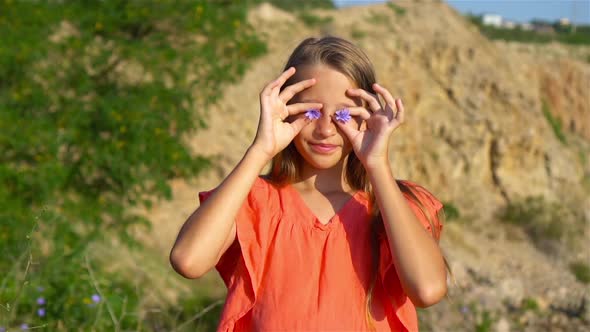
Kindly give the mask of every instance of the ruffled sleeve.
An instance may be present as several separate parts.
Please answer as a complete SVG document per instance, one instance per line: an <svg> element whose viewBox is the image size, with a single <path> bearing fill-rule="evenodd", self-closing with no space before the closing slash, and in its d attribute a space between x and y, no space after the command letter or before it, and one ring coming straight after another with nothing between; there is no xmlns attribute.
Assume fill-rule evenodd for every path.
<svg viewBox="0 0 590 332"><path fill-rule="evenodd" d="M442 223L438 216L439 212L443 207L443 205L435 196L422 186L406 181L412 191L420 201L426 211L423 211L418 204L414 200L407 196L409 204L415 214L428 232L432 234L437 241L440 240L440 237L443 227ZM428 213L433 226L435 227L434 232L432 230L431 224L424 213Z"/></svg>
<svg viewBox="0 0 590 332"><path fill-rule="evenodd" d="M400 321L408 331L418 331L416 310L414 305L404 291L394 266L388 241L386 234L380 234L379 238L380 252L379 272L384 288L389 299L393 305L397 316ZM435 228L435 233L431 232L432 228L430 223L420 208L418 204L414 202L410 195L405 195L409 204L417 218L428 232L438 241L440 237L443 226L437 215L443 204L436 197L423 187L405 180L404 182L418 198L428 213Z"/></svg>
<svg viewBox="0 0 590 332"><path fill-rule="evenodd" d="M261 281L265 262L265 254L268 243L270 228L268 215L269 207L269 183L258 177L235 218L236 228L236 239L221 257L215 267L228 289L228 294L217 331L228 331L241 330L241 326L247 326L247 314L255 303L257 291ZM201 203L208 199L215 189L213 190L199 193L199 199Z"/></svg>

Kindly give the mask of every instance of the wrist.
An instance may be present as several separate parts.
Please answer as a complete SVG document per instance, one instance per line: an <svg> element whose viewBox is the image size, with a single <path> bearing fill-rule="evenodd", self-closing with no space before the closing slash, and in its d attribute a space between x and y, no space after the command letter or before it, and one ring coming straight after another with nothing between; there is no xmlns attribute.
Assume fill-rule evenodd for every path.
<svg viewBox="0 0 590 332"><path fill-rule="evenodd" d="M365 161L364 166L366 171L369 173L375 172L390 171L389 160L385 157L381 158L373 158L375 159Z"/></svg>
<svg viewBox="0 0 590 332"><path fill-rule="evenodd" d="M262 149L253 144L248 148L246 152L246 156L247 158L259 161L262 165L263 168L272 158L272 156L271 156Z"/></svg>

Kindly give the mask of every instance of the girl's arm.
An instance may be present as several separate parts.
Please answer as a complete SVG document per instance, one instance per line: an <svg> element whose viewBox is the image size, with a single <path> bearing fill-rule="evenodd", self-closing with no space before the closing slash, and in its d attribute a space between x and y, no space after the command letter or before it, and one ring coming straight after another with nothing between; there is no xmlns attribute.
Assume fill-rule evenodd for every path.
<svg viewBox="0 0 590 332"><path fill-rule="evenodd" d="M361 89L349 89L348 94L353 97L359 97L365 102L366 107L350 108L350 114L359 117L366 122L366 131L337 121L340 128L350 140L357 156L367 171L383 220L394 264L403 289L416 306L425 307L435 304L446 294L446 271L442 254L435 240L424 228L411 209L393 177L388 161L389 139L394 130L404 122L404 109L401 100L395 100L387 90L376 83L372 89L384 98L385 102L383 106L376 95Z"/></svg>
<svg viewBox="0 0 590 332"><path fill-rule="evenodd" d="M254 148L250 148L237 166L204 203L197 209L191 215L182 227L170 254L170 261L172 266L178 273L187 278L197 278L203 275L216 265L222 255L235 240L236 230L234 219L248 194L257 177L267 162L267 158Z"/></svg>
<svg viewBox="0 0 590 332"><path fill-rule="evenodd" d="M424 229L422 223L418 220L396 182L388 164L384 162L380 165L372 166L367 170L383 220L396 271L405 292L415 305L419 307L427 307L437 303L443 298L447 291L446 282L446 270L441 250L432 235Z"/></svg>
<svg viewBox="0 0 590 332"><path fill-rule="evenodd" d="M179 233L170 254L170 261L172 266L178 273L187 278L197 278L203 275L216 265L219 260L236 238L236 232L235 219L251 188L260 172L269 160L280 151L285 148L309 121L307 117L296 117L292 122L286 122L287 118L301 113L309 109L320 109L323 105L316 103L298 103L287 105L288 101L297 93L315 84L315 79L306 80L293 84L281 91L281 87L295 72L295 68L290 68L279 76L276 80L268 84L260 94L260 116L257 133L254 142L237 166L203 204L186 220Z"/></svg>

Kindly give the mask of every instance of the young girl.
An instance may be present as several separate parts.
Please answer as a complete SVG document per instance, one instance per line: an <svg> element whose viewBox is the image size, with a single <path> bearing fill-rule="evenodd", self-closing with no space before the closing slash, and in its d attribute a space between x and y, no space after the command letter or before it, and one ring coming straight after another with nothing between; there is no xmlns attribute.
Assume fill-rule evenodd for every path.
<svg viewBox="0 0 590 332"><path fill-rule="evenodd" d="M171 264L178 273L187 278L198 278L215 266L229 289L218 331L359 331L368 330L391 331L418 331L416 307L427 307L440 301L447 292L445 262L437 243L442 226L439 215L443 205L424 188L409 181L396 180L388 162L388 145L391 134L403 123L405 115L401 100L393 98L389 91L377 83L372 65L365 54L350 42L334 37L306 39L293 51L282 74L264 88L260 95L260 117L256 137L239 164L215 190L198 194L202 205L186 220L170 253ZM269 161L272 165L268 175L258 176Z"/></svg>

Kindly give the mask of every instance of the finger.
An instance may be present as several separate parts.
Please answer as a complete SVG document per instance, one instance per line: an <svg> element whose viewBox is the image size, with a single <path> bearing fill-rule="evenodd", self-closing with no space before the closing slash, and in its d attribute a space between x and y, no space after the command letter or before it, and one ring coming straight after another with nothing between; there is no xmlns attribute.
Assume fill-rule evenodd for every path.
<svg viewBox="0 0 590 332"><path fill-rule="evenodd" d="M271 94L277 96L280 90L280 89L283 85L296 71L295 67L290 67L282 73L276 80L277 84L272 89L272 90Z"/></svg>
<svg viewBox="0 0 590 332"><path fill-rule="evenodd" d="M354 137L359 134L360 131L352 126L350 126L346 124L339 121L334 121L338 127L344 134L348 139L350 141L352 141Z"/></svg>
<svg viewBox="0 0 590 332"><path fill-rule="evenodd" d="M400 123L403 123L404 121L405 116L405 112L403 104L401 99L397 99L396 98L395 103L397 110L396 117Z"/></svg>
<svg viewBox="0 0 590 332"><path fill-rule="evenodd" d="M376 83L373 85L373 89L383 97L386 103L392 107L395 105L395 100L392 96L389 91L380 85Z"/></svg>
<svg viewBox="0 0 590 332"><path fill-rule="evenodd" d="M300 117L291 122L290 125L292 128L295 136L308 124L312 121L306 117Z"/></svg>
<svg viewBox="0 0 590 332"><path fill-rule="evenodd" d="M274 88L279 84L279 82L278 80L274 80L274 81L269 82L263 89L260 94L261 97L266 97L270 96L273 89Z"/></svg>
<svg viewBox="0 0 590 332"><path fill-rule="evenodd" d="M397 118L398 110L396 109L398 109L395 103L395 100L389 91L380 85L376 83L374 85L373 83L373 88L377 93L381 95L385 101L385 106L386 104L385 111L389 113L390 113L391 118L389 118L389 120Z"/></svg>
<svg viewBox="0 0 590 332"><path fill-rule="evenodd" d="M310 87L316 83L316 81L313 77L312 79L305 80L291 85L286 88L280 93L279 97L282 101L286 103L287 102L295 95L300 92Z"/></svg>
<svg viewBox="0 0 590 332"><path fill-rule="evenodd" d="M279 83L279 86L282 86L296 71L295 67L291 67L286 70L277 78L277 82Z"/></svg>
<svg viewBox="0 0 590 332"><path fill-rule="evenodd" d="M347 108L349 111L351 116L357 116L366 121L367 120L371 117L371 114L366 108L362 107L350 107L352 108Z"/></svg>
<svg viewBox="0 0 590 332"><path fill-rule="evenodd" d="M297 114L313 109L319 110L324 106L320 103L297 103L295 104L291 104L287 106L287 108L289 115L293 115Z"/></svg>
<svg viewBox="0 0 590 332"><path fill-rule="evenodd" d="M366 91L362 89L350 89L346 91L352 96L359 97L368 103L371 110L375 112L380 110L381 106L378 99L376 95L371 94Z"/></svg>

